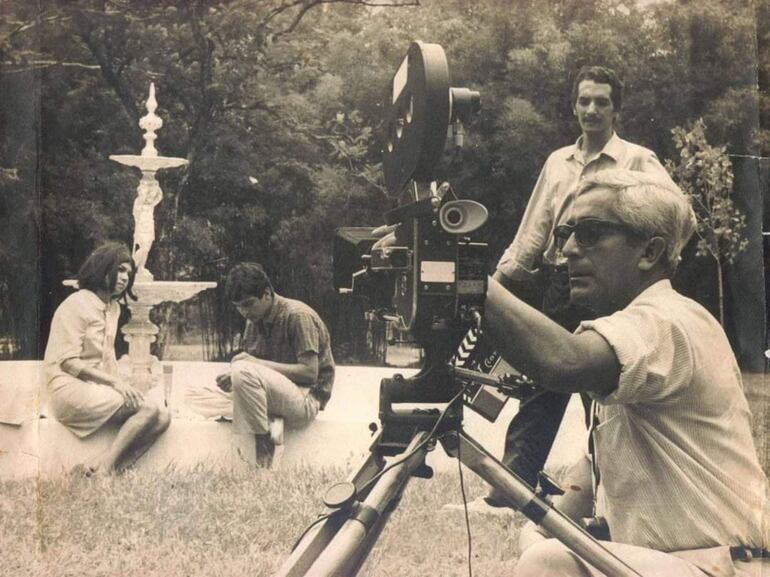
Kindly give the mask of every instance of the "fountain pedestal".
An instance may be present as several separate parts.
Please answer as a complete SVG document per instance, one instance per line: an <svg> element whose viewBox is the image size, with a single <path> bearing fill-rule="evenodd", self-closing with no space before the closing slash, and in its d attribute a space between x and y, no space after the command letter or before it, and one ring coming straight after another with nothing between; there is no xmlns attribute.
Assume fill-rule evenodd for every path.
<svg viewBox="0 0 770 577"><path fill-rule="evenodd" d="M140 390L145 391L155 385L157 372L152 370L160 361L149 351L159 332L159 327L150 320L150 312L154 306L163 302L181 302L189 299L205 289L216 287L216 282L139 281L134 284L133 290L139 300L135 301L128 299L128 306L131 313L130 321L122 327L124 338L129 346L128 360L131 373L131 384Z"/></svg>

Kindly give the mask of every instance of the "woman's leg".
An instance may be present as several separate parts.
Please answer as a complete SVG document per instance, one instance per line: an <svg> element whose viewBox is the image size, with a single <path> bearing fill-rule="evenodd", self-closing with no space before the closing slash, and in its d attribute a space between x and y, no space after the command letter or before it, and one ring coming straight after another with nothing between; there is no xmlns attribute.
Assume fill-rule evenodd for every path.
<svg viewBox="0 0 770 577"><path fill-rule="evenodd" d="M170 417L167 411L160 409L155 403L145 400L141 407L134 413L129 416L121 426L115 438L106 452L102 455L98 461L90 466L92 471L110 474L126 459L130 460L129 464L133 464L157 439L168 427L170 423ZM115 417L119 419L123 416L118 413Z"/></svg>
<svg viewBox="0 0 770 577"><path fill-rule="evenodd" d="M119 459L116 465L116 469L124 470L133 466L136 462L157 440L168 428L171 422L171 417L169 411L161 408L159 408L158 418L155 422L154 426L138 439L136 443L124 453Z"/></svg>

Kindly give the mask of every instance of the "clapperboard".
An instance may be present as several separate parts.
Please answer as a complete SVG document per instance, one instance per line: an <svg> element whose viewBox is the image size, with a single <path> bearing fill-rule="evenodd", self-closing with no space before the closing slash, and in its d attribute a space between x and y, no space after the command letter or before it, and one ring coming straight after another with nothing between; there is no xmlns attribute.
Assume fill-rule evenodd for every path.
<svg viewBox="0 0 770 577"><path fill-rule="evenodd" d="M521 373L508 364L483 336L478 329L473 328L468 331L452 360L453 366L460 367L476 371L492 376L510 375L523 377ZM491 422L496 420L509 397L494 386L471 383L466 388L464 395L465 404Z"/></svg>

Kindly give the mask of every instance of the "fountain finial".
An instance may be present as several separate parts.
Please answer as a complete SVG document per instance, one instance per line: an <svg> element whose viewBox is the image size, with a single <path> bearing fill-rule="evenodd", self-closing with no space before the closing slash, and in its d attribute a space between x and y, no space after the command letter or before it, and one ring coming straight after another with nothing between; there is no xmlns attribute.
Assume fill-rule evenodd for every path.
<svg viewBox="0 0 770 577"><path fill-rule="evenodd" d="M146 132L143 136L146 143L141 153L143 157L157 157L158 153L154 143L157 137L155 133L162 127L163 123L162 119L154 113L157 108L157 101L155 97L155 90L154 83L150 82L149 95L145 105L148 114L141 118L138 125Z"/></svg>

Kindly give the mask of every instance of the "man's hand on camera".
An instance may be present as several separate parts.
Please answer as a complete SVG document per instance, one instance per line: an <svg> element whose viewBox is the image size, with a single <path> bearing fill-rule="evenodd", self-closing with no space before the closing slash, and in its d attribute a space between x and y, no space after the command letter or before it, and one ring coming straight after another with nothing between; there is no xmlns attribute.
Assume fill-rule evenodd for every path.
<svg viewBox="0 0 770 577"><path fill-rule="evenodd" d="M221 374L216 377L216 384L222 391L227 392L232 392L232 384L229 372L224 374Z"/></svg>
<svg viewBox="0 0 770 577"><path fill-rule="evenodd" d="M385 249L392 246L396 246L396 237L395 232L390 232L377 240L373 245L371 250L380 249Z"/></svg>

